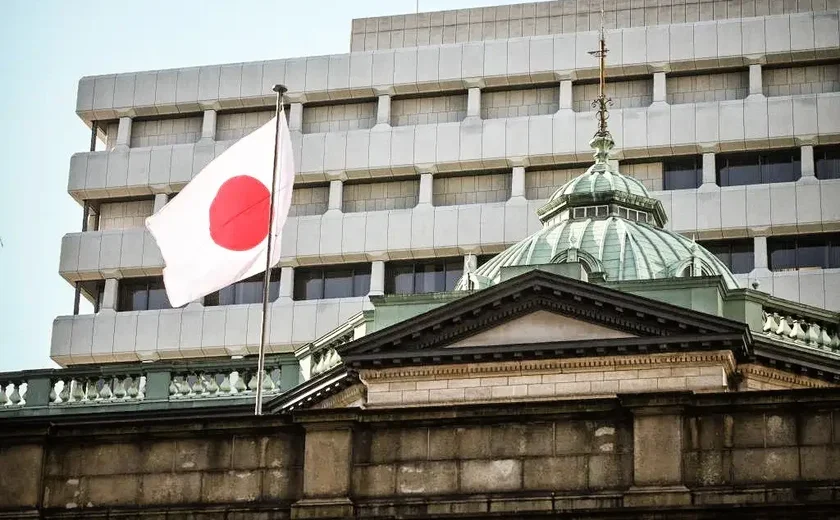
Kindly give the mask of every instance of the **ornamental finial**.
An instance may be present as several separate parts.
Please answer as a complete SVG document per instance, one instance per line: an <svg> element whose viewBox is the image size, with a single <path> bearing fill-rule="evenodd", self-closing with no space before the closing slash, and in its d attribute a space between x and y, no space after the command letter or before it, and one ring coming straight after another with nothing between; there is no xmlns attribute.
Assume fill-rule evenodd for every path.
<svg viewBox="0 0 840 520"><path fill-rule="evenodd" d="M609 117L608 109L613 103L611 99L606 96L605 87L606 69L605 62L605 58L608 52L605 41L604 14L604 0L602 0L601 13L601 24L599 34L599 49L594 51L590 51L589 54L599 59L599 96L592 102L592 106L597 109L598 128L590 144L595 150L595 158L597 163L607 163L610 149L614 146L614 142L607 128L607 121Z"/></svg>

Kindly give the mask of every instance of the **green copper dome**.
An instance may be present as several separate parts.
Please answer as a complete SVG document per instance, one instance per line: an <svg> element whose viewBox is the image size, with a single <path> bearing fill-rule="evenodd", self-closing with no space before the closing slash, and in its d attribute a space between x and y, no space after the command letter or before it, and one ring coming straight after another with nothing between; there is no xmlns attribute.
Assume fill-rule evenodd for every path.
<svg viewBox="0 0 840 520"><path fill-rule="evenodd" d="M595 150L595 163L583 174L560 187L537 213L544 226L541 230L499 254L472 273L466 273L457 284L456 289L481 289L501 281L500 271L502 267L580 262L585 266L591 278L610 281L658 279L694 276L721 276L727 287L737 288L738 284L729 270L719 259L691 240L662 228L667 219L660 201L653 199L640 181L622 174L609 162L609 152L613 145L612 137L605 129L597 133L590 143Z"/></svg>

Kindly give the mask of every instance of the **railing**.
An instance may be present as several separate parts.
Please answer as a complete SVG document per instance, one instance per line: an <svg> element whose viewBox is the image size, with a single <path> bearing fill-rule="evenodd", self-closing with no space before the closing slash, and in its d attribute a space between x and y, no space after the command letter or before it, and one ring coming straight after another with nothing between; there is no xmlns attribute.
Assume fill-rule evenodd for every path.
<svg viewBox="0 0 840 520"><path fill-rule="evenodd" d="M781 313L774 309L765 309L763 313L763 323L762 331L766 334L805 345L813 348L840 353L840 337L837 324L819 323L815 320Z"/></svg>
<svg viewBox="0 0 840 520"><path fill-rule="evenodd" d="M0 412L24 408L55 410L119 404L138 405L149 403L196 401L239 401L246 397L252 398L256 390L257 380L256 357L249 357L236 360L229 359L204 360L186 363L138 363L75 367L69 369L39 370L0 374ZM263 392L266 397L278 395L298 384L299 368L294 357L289 355L273 355L266 358Z"/></svg>

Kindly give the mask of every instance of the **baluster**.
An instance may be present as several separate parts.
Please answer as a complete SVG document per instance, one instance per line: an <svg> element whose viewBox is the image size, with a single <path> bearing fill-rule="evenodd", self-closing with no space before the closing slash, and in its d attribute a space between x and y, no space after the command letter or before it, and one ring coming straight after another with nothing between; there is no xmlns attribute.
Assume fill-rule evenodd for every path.
<svg viewBox="0 0 840 520"><path fill-rule="evenodd" d="M48 399L50 404L54 404L58 396L55 390L55 384L51 379L50 384L50 390Z"/></svg>
<svg viewBox="0 0 840 520"><path fill-rule="evenodd" d="M176 386L177 375L170 380L169 389L169 394L170 398L177 398L179 395L177 384Z"/></svg>
<svg viewBox="0 0 840 520"><path fill-rule="evenodd" d="M275 389L275 385L271 375L271 371L265 371L263 381L263 390L267 392L273 391Z"/></svg>
<svg viewBox="0 0 840 520"><path fill-rule="evenodd" d="M82 382L83 381L80 377L79 379L74 378L71 380L72 386L71 393L73 402L81 402L84 398L84 392Z"/></svg>
<svg viewBox="0 0 840 520"><path fill-rule="evenodd" d="M245 383L245 380L247 376L247 372L244 368L240 370L237 370L237 380L234 386L237 394L242 393L247 391L248 389Z"/></svg>
<svg viewBox="0 0 840 520"><path fill-rule="evenodd" d="M204 392L205 388L204 387L203 374L198 372L195 376L196 380L192 387L193 397L199 398L204 396Z"/></svg>
<svg viewBox="0 0 840 520"><path fill-rule="evenodd" d="M216 381L217 374L212 371L207 381L206 387L207 393L209 397L215 397L219 389L219 386Z"/></svg>
<svg viewBox="0 0 840 520"><path fill-rule="evenodd" d="M63 384L63 388L59 394L60 404L65 404L69 402L71 393L72 379L65 380L63 379L59 379Z"/></svg>
<svg viewBox="0 0 840 520"><path fill-rule="evenodd" d="M257 375L257 371L255 370L251 376L251 377L248 383L248 387L249 391L255 392L257 389L257 381L258 377Z"/></svg>
<svg viewBox="0 0 840 520"><path fill-rule="evenodd" d="M778 325L775 320L773 315L766 312L764 312L764 321L763 332L769 332L773 333L777 329Z"/></svg>
<svg viewBox="0 0 840 520"><path fill-rule="evenodd" d="M223 395L231 395L231 390L232 390L230 381L232 372L226 372L222 375L224 376L221 385L219 386L220 394Z"/></svg>
<svg viewBox="0 0 840 520"><path fill-rule="evenodd" d="M14 406L18 405L22 401L22 397L19 391L21 386L20 383L12 383L13 391L9 396L9 400L10 404Z"/></svg>
<svg viewBox="0 0 840 520"><path fill-rule="evenodd" d="M179 389L182 398L187 398L192 390L189 381L189 375L184 375L179 382Z"/></svg>
<svg viewBox="0 0 840 520"><path fill-rule="evenodd" d="M125 381L127 386L126 389L127 396L129 400L137 400L139 393L139 378L135 378L129 375L127 375Z"/></svg>
<svg viewBox="0 0 840 520"><path fill-rule="evenodd" d="M790 334L791 330L790 326L786 317L780 316L778 320L779 325L776 331L776 334L782 336L786 336Z"/></svg>
<svg viewBox="0 0 840 520"><path fill-rule="evenodd" d="M7 396L7 383L0 381L0 407L6 406L8 404L9 400Z"/></svg>
<svg viewBox="0 0 840 520"><path fill-rule="evenodd" d="M103 378L103 383L102 387L99 392L100 399L104 401L108 401L112 398L113 394L110 386L108 378Z"/></svg>
<svg viewBox="0 0 840 520"><path fill-rule="evenodd" d="M116 376L115 378L114 392L113 390L114 397L118 400L124 400L126 396L127 392L125 388L125 377Z"/></svg>
<svg viewBox="0 0 840 520"><path fill-rule="evenodd" d="M87 379L86 397L87 401L94 402L98 397L98 391L97 386L99 379L98 377L92 377Z"/></svg>

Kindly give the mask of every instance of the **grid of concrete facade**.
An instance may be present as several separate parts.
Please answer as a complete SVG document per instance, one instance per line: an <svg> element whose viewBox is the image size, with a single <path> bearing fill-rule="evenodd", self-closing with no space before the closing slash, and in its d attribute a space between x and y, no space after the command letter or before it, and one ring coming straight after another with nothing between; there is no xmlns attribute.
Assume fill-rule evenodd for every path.
<svg viewBox="0 0 840 520"><path fill-rule="evenodd" d="M763 91L766 96L776 96L840 92L840 64L828 64L796 67L768 69L762 74L763 84Z"/></svg>
<svg viewBox="0 0 840 520"><path fill-rule="evenodd" d="M333 132L372 128L376 122L377 102L362 102L360 103L348 103L311 107L304 107L302 127L303 133Z"/></svg>
<svg viewBox="0 0 840 520"><path fill-rule="evenodd" d="M132 124L131 141L131 147L141 147L195 143L201 136L202 117L183 117L169 119L136 121Z"/></svg>
<svg viewBox="0 0 840 520"><path fill-rule="evenodd" d="M154 204L154 200L148 200L104 203L100 205L99 212L99 230L109 230L122 229L143 228L145 225L145 219L153 214Z"/></svg>
<svg viewBox="0 0 840 520"><path fill-rule="evenodd" d="M695 103L745 99L749 92L749 76L748 71L741 71L691 75L671 77L667 78L667 101L671 104Z"/></svg>
<svg viewBox="0 0 840 520"><path fill-rule="evenodd" d="M481 118L486 119L533 116L555 113L559 108L559 92L557 88L539 88L493 91L482 95Z"/></svg>
<svg viewBox="0 0 840 520"><path fill-rule="evenodd" d="M283 232L280 299L271 305L272 319L293 327L272 327L270 350L283 352L326 333L364 307L365 298L293 301L291 292L296 266L371 262L371 293L382 292L383 261L494 253L540 229L535 211L554 190L591 162L590 140L595 124L587 99L598 64L586 51L596 48L594 32L473 41L466 43L83 78L76 109L85 122L97 121L109 144L105 151L77 153L71 160L68 190L80 203L107 204L109 199L153 195L160 205L233 142L273 116L271 85L281 81L289 87L288 117L299 175L292 213ZM840 58L840 22L836 6L766 17L758 1L711 6L726 13L750 4L762 11L757 18L721 17L706 22L661 24L607 31L609 95L622 103L611 111L610 126L622 171L641 177L669 215L668 229L704 240L744 238L754 240L755 270L736 276L743 286L757 281L770 294L831 309L840 309L840 268L775 272L768 269L768 237L840 230L840 180L814 178L814 145L840 143L840 96L836 90L775 95L765 91L766 84L797 83L800 74L771 79L782 63L824 70L817 83L825 84ZM258 343L259 305L191 307L156 311L115 312L107 307L96 315L60 316L54 324L53 356L60 364L222 355L254 351ZM63 239L59 273L70 282L106 280L106 293L113 294L123 277L160 276L163 263L154 241L141 227L70 233ZM715 159L722 152L800 147L802 178L796 182L742 186L717 186ZM202 119L197 143L135 147L131 137L142 120L165 119L177 114ZM674 154L703 155L702 187L663 192L661 162ZM342 130L314 116L357 104L360 99L369 107L368 128ZM385 184L410 186L414 199L389 196ZM658 21L661 7L614 7L607 10L654 12ZM624 93L640 98L637 106L623 103ZM726 75L738 75L728 87ZM542 92L528 100L527 92Z"/></svg>
<svg viewBox="0 0 840 520"><path fill-rule="evenodd" d="M544 200L549 198L558 188L577 176L585 172L588 167L578 167L576 168L569 168L526 171L525 176L525 195L528 200Z"/></svg>
<svg viewBox="0 0 840 520"><path fill-rule="evenodd" d="M417 205L419 190L419 180L410 179L385 182L370 182L346 184L343 188L342 210L347 213L377 211L412 208Z"/></svg>
<svg viewBox="0 0 840 520"><path fill-rule="evenodd" d="M295 217L313 215L321 215L327 211L328 206L329 186L317 186L313 187L295 187L292 194L292 202L289 212L289 217Z"/></svg>
<svg viewBox="0 0 840 520"><path fill-rule="evenodd" d="M216 139L220 141L235 140L240 139L264 125L274 117L275 110L260 110L262 111L220 113L217 117L216 122Z"/></svg>
<svg viewBox="0 0 840 520"><path fill-rule="evenodd" d="M649 106L653 99L653 82L649 80L642 80L616 81L608 83L609 98L613 101L612 109L644 107ZM591 84L574 85L573 90L573 109L578 112L595 111L596 107L592 106L592 100L598 96L598 84L590 83Z"/></svg>
<svg viewBox="0 0 840 520"><path fill-rule="evenodd" d="M490 40L590 31L599 29L601 22L601 2L551 1L502 6L402 15L354 20L352 26L351 51L360 51ZM788 2L766 0L708 1L674 0L648 0L631 2L627 0L608 0L604 3L605 15L604 23L607 28L623 28L728 19L838 9L837 0L808 0Z"/></svg>
<svg viewBox="0 0 840 520"><path fill-rule="evenodd" d="M434 179L433 192L433 205L438 206L450 206L466 204L475 204L497 202L503 202L509 199L511 194L511 175L503 173L483 174L448 176Z"/></svg>
<svg viewBox="0 0 840 520"><path fill-rule="evenodd" d="M467 94L451 94L451 95L431 96L394 99L391 103L391 117L390 121L392 126L408 126L462 121L467 116Z"/></svg>

